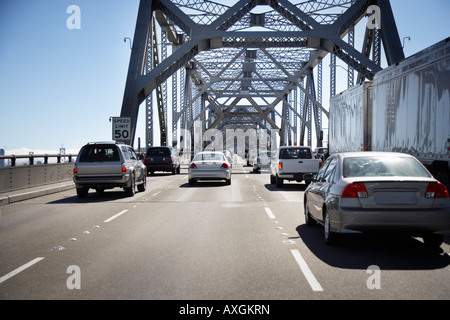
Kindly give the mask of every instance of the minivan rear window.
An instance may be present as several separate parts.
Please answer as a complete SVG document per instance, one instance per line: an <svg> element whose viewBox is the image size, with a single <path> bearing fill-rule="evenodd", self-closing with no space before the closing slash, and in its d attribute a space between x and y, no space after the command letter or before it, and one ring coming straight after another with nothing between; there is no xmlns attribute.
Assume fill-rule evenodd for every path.
<svg viewBox="0 0 450 320"><path fill-rule="evenodd" d="M120 161L119 154L116 145L86 145L83 149L79 157L79 162L101 162Z"/></svg>

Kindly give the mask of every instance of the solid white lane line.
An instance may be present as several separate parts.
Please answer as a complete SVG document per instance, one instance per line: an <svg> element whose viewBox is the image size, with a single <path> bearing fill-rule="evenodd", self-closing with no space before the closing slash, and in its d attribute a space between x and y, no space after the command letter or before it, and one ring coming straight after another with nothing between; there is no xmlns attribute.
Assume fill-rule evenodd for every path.
<svg viewBox="0 0 450 320"><path fill-rule="evenodd" d="M21 272L35 264L44 259L44 257L38 257L16 269L5 275L0 278L0 283L1 283L16 275Z"/></svg>
<svg viewBox="0 0 450 320"><path fill-rule="evenodd" d="M291 252L304 275L305 276L313 291L323 291L322 287L321 286L315 277L303 258L298 250L291 250Z"/></svg>
<svg viewBox="0 0 450 320"><path fill-rule="evenodd" d="M123 210L115 215L105 220L104 222L109 222L123 214L127 212L128 210L129 209L124 209L126 210Z"/></svg>
<svg viewBox="0 0 450 320"><path fill-rule="evenodd" d="M273 213L269 207L264 207L265 210L267 214L270 219L276 219L275 215Z"/></svg>

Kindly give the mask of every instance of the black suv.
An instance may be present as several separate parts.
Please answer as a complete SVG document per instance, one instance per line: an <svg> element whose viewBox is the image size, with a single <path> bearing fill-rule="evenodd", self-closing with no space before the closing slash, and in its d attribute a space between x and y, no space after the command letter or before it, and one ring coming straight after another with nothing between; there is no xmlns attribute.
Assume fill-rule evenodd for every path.
<svg viewBox="0 0 450 320"><path fill-rule="evenodd" d="M159 147L150 147L148 148L144 159L144 163L147 168L147 172L153 175L155 171L159 171L170 172L173 174L180 174L180 160L176 152L172 147L168 146L161 146Z"/></svg>

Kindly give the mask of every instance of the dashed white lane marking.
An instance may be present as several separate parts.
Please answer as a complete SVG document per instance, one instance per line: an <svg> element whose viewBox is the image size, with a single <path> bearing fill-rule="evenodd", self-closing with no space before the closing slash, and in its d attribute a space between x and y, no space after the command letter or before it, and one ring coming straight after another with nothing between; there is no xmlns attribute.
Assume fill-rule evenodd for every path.
<svg viewBox="0 0 450 320"><path fill-rule="evenodd" d="M276 219L275 215L273 213L269 207L264 207L265 210L267 214L270 219Z"/></svg>
<svg viewBox="0 0 450 320"><path fill-rule="evenodd" d="M44 257L38 257L25 264L18 268L5 275L0 278L0 283L1 283L16 275L21 272L35 264L44 259Z"/></svg>
<svg viewBox="0 0 450 320"><path fill-rule="evenodd" d="M298 250L291 250L291 252L304 275L305 276L313 291L323 291L322 287L321 286L315 277L303 258Z"/></svg>
<svg viewBox="0 0 450 320"><path fill-rule="evenodd" d="M129 209L124 209L126 210L123 210L115 215L109 218L104 221L106 223L111 221L123 214L129 211L127 210Z"/></svg>

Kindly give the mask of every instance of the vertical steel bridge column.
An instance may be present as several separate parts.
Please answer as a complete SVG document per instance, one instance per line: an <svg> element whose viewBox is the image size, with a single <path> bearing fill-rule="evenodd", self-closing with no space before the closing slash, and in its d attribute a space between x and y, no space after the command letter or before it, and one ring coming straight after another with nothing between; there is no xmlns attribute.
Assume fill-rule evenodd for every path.
<svg viewBox="0 0 450 320"><path fill-rule="evenodd" d="M140 102L146 97L139 97L139 92L141 89L139 86L139 79L145 72L146 66L145 59L147 46L147 42L150 36L150 31L151 25L150 23L153 12L152 7L152 0L141 0L140 2L134 37L132 47L124 95L120 117L129 117L131 120L131 130L129 144L132 145L134 141L136 129L139 108Z"/></svg>

